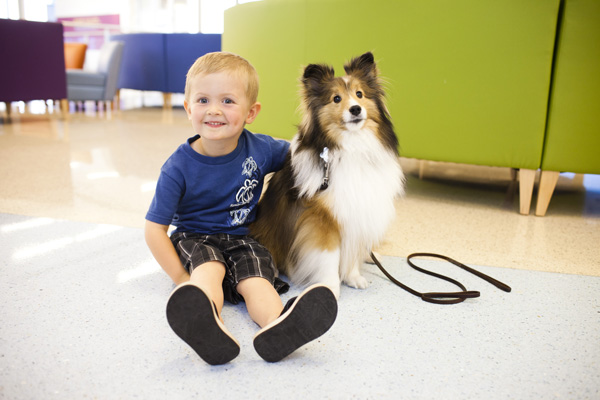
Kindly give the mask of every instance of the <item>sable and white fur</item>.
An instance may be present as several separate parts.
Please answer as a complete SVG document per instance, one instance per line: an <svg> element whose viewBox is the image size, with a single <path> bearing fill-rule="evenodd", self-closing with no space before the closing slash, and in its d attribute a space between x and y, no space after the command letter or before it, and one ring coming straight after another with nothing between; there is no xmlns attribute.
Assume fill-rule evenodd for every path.
<svg viewBox="0 0 600 400"><path fill-rule="evenodd" d="M251 226L251 233L271 251L278 269L297 284L324 283L339 297L341 281L351 287L366 288L369 282L360 274L360 267L373 247L381 242L389 224L395 218L395 199L404 193L404 176L399 163L397 139L384 102L384 95L372 53L366 53L344 66L347 76L335 77L333 67L313 64L306 67L302 79L304 117L297 134L293 139L288 157L282 170L274 174L258 206L257 219ZM324 148L329 160L329 182L327 188L322 189L326 172Z"/></svg>

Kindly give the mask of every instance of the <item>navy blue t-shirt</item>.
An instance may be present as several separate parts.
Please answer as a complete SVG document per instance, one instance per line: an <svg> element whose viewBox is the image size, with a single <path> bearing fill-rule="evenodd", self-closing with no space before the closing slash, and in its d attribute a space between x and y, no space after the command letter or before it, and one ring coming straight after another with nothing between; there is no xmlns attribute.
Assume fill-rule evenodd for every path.
<svg viewBox="0 0 600 400"><path fill-rule="evenodd" d="M145 219L159 224L176 226L178 232L191 232L207 234L226 233L237 235L248 235L248 223L255 219L256 207L262 191L265 175L281 169L289 148L288 141L276 140L266 135L250 133L245 128L233 153L218 157L210 157L199 154L190 146L194 141L200 139L198 135L189 139L177 149L161 168L155 195Z"/></svg>

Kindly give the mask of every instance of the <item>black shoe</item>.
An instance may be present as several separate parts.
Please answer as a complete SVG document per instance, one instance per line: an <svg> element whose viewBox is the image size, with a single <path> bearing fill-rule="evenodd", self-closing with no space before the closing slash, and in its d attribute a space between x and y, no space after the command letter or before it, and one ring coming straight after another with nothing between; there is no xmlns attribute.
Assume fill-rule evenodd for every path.
<svg viewBox="0 0 600 400"><path fill-rule="evenodd" d="M259 331L254 338L254 346L258 354L265 360L269 362L278 362L302 346L324 334L333 324L337 315L337 302L333 293L330 289L322 285L312 285L296 298L291 299L284 308L280 317Z"/></svg>
<svg viewBox="0 0 600 400"><path fill-rule="evenodd" d="M240 347L238 343L227 330L220 320L215 305L203 291L195 285L186 283L176 288L169 298L166 309L167 319L174 332L183 340L207 363L213 365L224 364L234 359L240 353Z"/></svg>

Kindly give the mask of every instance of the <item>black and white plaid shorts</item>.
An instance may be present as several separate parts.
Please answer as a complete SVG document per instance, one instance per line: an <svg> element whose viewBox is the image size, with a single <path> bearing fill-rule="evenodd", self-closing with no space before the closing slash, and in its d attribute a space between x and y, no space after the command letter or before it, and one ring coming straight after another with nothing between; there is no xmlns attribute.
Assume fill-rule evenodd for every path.
<svg viewBox="0 0 600 400"><path fill-rule="evenodd" d="M252 277L261 277L267 279L274 287L279 294L283 294L289 290L289 285L279 278L270 252L254 239L248 236L244 236L225 234L218 234L210 235L186 232L176 232L170 237L184 267L190 274L197 267L209 261L220 261L225 265L226 273L223 283L224 299L233 304L237 304L245 299L236 291L237 284L244 279Z"/></svg>

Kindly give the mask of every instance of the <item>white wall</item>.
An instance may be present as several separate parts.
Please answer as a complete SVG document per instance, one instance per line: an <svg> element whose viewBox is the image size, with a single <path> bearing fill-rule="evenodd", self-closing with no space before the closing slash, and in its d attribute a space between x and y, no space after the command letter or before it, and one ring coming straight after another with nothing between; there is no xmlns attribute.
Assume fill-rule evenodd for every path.
<svg viewBox="0 0 600 400"><path fill-rule="evenodd" d="M121 26L124 28L130 26L129 17L130 13L129 0L105 0L101 1L85 0L54 0L55 5L54 8L56 18L89 16L106 15L111 15L118 14L120 17Z"/></svg>
<svg viewBox="0 0 600 400"><path fill-rule="evenodd" d="M200 19L199 0L105 0L99 1L95 0L55 0L55 14L57 18L66 17L119 14L123 33L138 32L199 32Z"/></svg>
<svg viewBox="0 0 600 400"><path fill-rule="evenodd" d="M54 0L55 6L55 13L58 18L63 17L88 16L93 15L99 15L120 14L123 10L124 6L128 8L128 0L104 0L100 1L88 0Z"/></svg>

